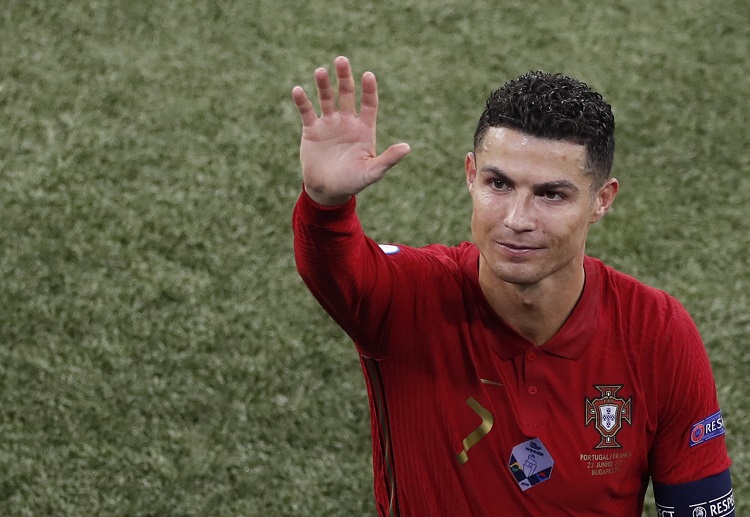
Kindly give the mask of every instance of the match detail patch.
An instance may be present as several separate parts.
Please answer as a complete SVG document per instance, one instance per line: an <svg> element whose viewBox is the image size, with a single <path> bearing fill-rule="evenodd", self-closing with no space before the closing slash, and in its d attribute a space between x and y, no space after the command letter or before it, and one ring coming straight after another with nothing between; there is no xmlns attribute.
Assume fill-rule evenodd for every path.
<svg viewBox="0 0 750 517"><path fill-rule="evenodd" d="M518 445L513 448L509 461L508 466L522 491L525 491L540 483L550 479L554 463L553 459L539 438L535 438Z"/></svg>
<svg viewBox="0 0 750 517"><path fill-rule="evenodd" d="M689 443L691 448L707 441L725 434L725 430L721 411L719 411L692 425L690 434Z"/></svg>
<svg viewBox="0 0 750 517"><path fill-rule="evenodd" d="M388 244L379 244L380 249L387 255L397 254L400 250L399 246Z"/></svg>

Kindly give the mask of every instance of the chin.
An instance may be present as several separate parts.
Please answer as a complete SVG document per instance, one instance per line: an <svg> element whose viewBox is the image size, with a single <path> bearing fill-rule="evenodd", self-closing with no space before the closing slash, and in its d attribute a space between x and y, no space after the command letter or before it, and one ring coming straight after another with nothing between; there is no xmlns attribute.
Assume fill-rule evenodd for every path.
<svg viewBox="0 0 750 517"><path fill-rule="evenodd" d="M538 284L544 277L527 277L513 276L515 277L510 277L500 278L506 283L520 287L529 287Z"/></svg>
<svg viewBox="0 0 750 517"><path fill-rule="evenodd" d="M546 275L537 270L531 270L528 268L500 267L492 270L495 276L504 282L520 286L526 286L535 284L543 280Z"/></svg>

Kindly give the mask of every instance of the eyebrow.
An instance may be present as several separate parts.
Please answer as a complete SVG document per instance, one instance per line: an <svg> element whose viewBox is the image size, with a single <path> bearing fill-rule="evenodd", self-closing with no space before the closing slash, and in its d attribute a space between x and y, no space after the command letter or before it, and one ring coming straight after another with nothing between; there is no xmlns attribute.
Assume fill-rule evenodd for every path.
<svg viewBox="0 0 750 517"><path fill-rule="evenodd" d="M567 180L557 180L533 185L533 189L537 192L551 190L568 190L576 193L580 192L579 188L574 184ZM498 168L492 165L484 165L480 170L483 172L488 173L514 187L515 183L509 177Z"/></svg>

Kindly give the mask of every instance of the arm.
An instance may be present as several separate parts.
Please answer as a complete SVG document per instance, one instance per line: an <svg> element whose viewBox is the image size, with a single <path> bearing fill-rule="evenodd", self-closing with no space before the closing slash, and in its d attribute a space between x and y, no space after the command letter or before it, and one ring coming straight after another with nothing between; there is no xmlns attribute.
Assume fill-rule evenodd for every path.
<svg viewBox="0 0 750 517"><path fill-rule="evenodd" d="M334 61L338 85L338 110L334 93L327 71L322 68L317 69L314 75L318 93L321 116L317 116L311 103L301 86L296 86L292 91L292 96L301 118L303 129L300 150L300 159L305 190L316 203L328 206L341 205L368 186L380 180L390 168L400 161L410 150L408 144L402 143L391 146L380 155L376 155L376 125L378 106L378 99L376 77L370 72L363 73L361 84L362 91L360 111L356 112L354 80L349 62L345 57L341 56Z"/></svg>
<svg viewBox="0 0 750 517"><path fill-rule="evenodd" d="M685 309L675 301L665 336L670 336L664 358L665 364L660 374L666 381L666 402L659 418L659 429L650 454L655 501L662 516L672 517L718 516L723 517L734 516L734 502L729 468L730 462L725 445L725 429L709 358L697 328Z"/></svg>
<svg viewBox="0 0 750 517"><path fill-rule="evenodd" d="M294 209L293 220L295 260L298 272L315 298L331 317L346 331L362 352L371 357L375 357L380 334L385 328L384 319L390 305L393 272L387 259L379 250L377 244L365 236L355 212L355 197L340 206L327 207L318 205L303 191Z"/></svg>
<svg viewBox="0 0 750 517"><path fill-rule="evenodd" d="M326 69L315 70L315 77L321 113L319 118L304 91L298 86L293 89L292 95L301 118L303 127L300 154L305 191L300 198L294 212L295 257L299 273L317 300L357 343L371 350L383 328L381 324L390 302L391 266L375 243L365 237L354 210L356 194L383 177L388 169L409 152L408 144L393 145L378 157L375 152L375 130L378 104L377 87L374 75L368 72L363 75L360 113L355 112L355 86L348 60L340 56L335 62L338 85L338 109Z"/></svg>

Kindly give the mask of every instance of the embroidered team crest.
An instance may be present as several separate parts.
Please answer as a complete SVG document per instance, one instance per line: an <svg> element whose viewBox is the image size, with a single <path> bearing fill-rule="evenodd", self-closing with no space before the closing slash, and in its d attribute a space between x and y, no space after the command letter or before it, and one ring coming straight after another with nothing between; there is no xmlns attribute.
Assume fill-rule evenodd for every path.
<svg viewBox="0 0 750 517"><path fill-rule="evenodd" d="M587 396L585 400L586 419L584 424L588 427L590 423L594 421L594 426L601 436L601 440L595 447L596 449L613 448L623 448L616 440L616 436L623 426L623 421L631 425L631 407L632 397L625 399L617 397L617 393L624 385L596 385L594 386L600 393L602 397L590 400Z"/></svg>

